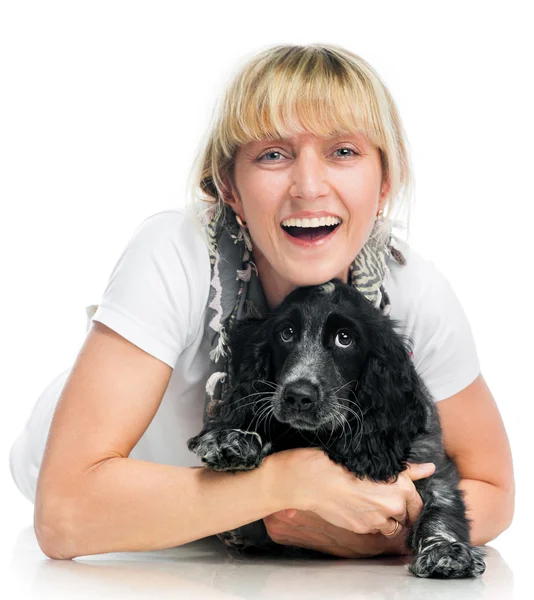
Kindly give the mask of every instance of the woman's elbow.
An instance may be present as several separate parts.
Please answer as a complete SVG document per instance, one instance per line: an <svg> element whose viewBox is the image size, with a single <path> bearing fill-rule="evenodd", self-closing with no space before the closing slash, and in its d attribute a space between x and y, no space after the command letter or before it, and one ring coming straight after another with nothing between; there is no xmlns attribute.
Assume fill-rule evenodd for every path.
<svg viewBox="0 0 534 600"><path fill-rule="evenodd" d="M49 558L58 560L71 559L77 556L74 546L75 534L68 518L69 511L63 507L58 507L53 510L39 510L37 504L34 513L34 530L38 544L42 552Z"/></svg>

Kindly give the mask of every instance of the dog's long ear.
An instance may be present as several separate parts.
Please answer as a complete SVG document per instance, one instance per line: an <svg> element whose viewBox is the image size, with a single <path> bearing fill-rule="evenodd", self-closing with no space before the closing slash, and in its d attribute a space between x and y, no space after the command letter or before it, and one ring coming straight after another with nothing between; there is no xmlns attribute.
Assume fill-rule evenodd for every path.
<svg viewBox="0 0 534 600"><path fill-rule="evenodd" d="M224 402L220 407L219 413L223 418L232 414L233 419L242 412L241 407L247 405L242 411L251 414L253 407L252 402L259 397L258 392L272 393L274 389L273 385L269 385L264 382L273 382L271 349L269 343L269 334L270 324L269 319L248 319L235 324L229 343L232 349L232 367L234 378L234 385Z"/></svg>
<svg viewBox="0 0 534 600"><path fill-rule="evenodd" d="M380 327L374 329L368 361L356 390L357 401L362 411L362 431L355 434L353 448L356 463L363 474L377 481L386 481L392 478L396 481L396 475L406 468L406 458L413 442L418 436L427 432L425 428L429 400L425 388L416 372L407 347L411 342L394 331L392 327ZM390 319L390 324L396 323Z"/></svg>

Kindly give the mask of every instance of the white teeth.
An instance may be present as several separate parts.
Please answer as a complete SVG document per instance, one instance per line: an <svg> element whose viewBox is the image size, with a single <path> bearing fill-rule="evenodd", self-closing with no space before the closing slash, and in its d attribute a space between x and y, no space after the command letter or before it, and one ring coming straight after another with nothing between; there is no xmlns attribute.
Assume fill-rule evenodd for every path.
<svg viewBox="0 0 534 600"><path fill-rule="evenodd" d="M308 218L300 219L289 219L283 220L281 224L288 227L312 227L329 226L341 223L341 219L338 217L323 217L319 219L318 218L306 219Z"/></svg>

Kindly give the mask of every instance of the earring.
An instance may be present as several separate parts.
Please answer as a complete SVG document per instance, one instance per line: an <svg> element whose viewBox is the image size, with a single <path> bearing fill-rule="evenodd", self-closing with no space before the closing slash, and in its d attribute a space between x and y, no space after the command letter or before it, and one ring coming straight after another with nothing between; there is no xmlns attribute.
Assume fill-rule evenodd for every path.
<svg viewBox="0 0 534 600"><path fill-rule="evenodd" d="M375 220L380 220L384 217L382 217L383 209L380 209L378 213L377 214L377 219Z"/></svg>
<svg viewBox="0 0 534 600"><path fill-rule="evenodd" d="M253 247L252 242L249 231L246 226L246 222L244 223L236 212L235 216L236 220L239 225L240 229L240 233L238 235L238 239L244 239L245 245L248 251L248 252L252 252Z"/></svg>

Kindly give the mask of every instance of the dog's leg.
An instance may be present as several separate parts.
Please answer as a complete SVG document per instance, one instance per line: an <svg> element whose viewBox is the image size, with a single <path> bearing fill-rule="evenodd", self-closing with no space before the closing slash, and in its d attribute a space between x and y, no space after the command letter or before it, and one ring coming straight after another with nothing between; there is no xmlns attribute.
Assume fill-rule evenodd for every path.
<svg viewBox="0 0 534 600"><path fill-rule="evenodd" d="M239 429L226 429L205 431L188 440L188 448L197 454L209 468L218 471L227 471L231 472L254 469L260 465L264 457L272 452L272 442L263 443L259 433L246 431ZM218 533L217 537L227 546L233 550L242 552L263 551L273 553L280 552L283 547L277 544L270 539L263 520L259 520L236 529Z"/></svg>
<svg viewBox="0 0 534 600"><path fill-rule="evenodd" d="M203 462L211 469L218 471L231 471L250 470L258 467L266 456L272 452L272 442L263 443L261 436L256 432L237 429L224 429L222 430L211 430L207 432L202 432L198 435L188 440L188 449L200 457Z"/></svg>
<svg viewBox="0 0 534 600"><path fill-rule="evenodd" d="M438 479L432 480L432 475L419 490L424 503L422 511L407 539L407 545L412 549L413 557L408 569L415 576L429 578L460 578L481 576L486 567L484 560L485 550L470 545L469 521L466 517L466 510L461 489L453 487Z"/></svg>

